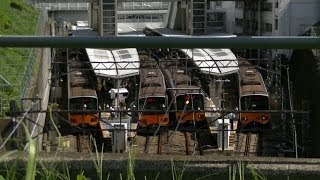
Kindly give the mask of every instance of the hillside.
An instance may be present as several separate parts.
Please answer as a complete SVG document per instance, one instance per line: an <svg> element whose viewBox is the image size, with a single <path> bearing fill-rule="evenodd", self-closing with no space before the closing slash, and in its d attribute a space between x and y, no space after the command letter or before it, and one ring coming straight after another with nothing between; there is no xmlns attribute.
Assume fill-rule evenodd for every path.
<svg viewBox="0 0 320 180"><path fill-rule="evenodd" d="M30 49L26 48L0 48L0 100L1 106L0 112L0 116L3 115L3 108L8 105L8 101L11 99L17 99L20 94L20 84L28 62L30 53ZM35 35L37 27L38 18L39 12L31 6L26 4L23 0L0 0L0 36L11 35Z"/></svg>

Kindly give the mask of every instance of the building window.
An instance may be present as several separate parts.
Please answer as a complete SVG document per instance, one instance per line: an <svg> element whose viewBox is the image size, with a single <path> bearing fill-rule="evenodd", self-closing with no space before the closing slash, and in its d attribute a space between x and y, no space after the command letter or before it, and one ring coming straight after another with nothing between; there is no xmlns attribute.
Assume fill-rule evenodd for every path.
<svg viewBox="0 0 320 180"><path fill-rule="evenodd" d="M265 23L265 32L272 32L272 24L268 23Z"/></svg>
<svg viewBox="0 0 320 180"><path fill-rule="evenodd" d="M263 2L262 7L263 11L271 11L272 13L272 3Z"/></svg>
<svg viewBox="0 0 320 180"><path fill-rule="evenodd" d="M278 19L275 19L274 26L275 30L278 30Z"/></svg>
<svg viewBox="0 0 320 180"><path fill-rule="evenodd" d="M216 1L216 6L217 6L221 7L222 5L222 1Z"/></svg>
<svg viewBox="0 0 320 180"><path fill-rule="evenodd" d="M243 20L238 18L235 18L235 26L237 26L242 27L243 25Z"/></svg>
<svg viewBox="0 0 320 180"><path fill-rule="evenodd" d="M235 4L235 8L243 8L244 6L244 2L242 1L238 2L240 1L236 1Z"/></svg>
<svg viewBox="0 0 320 180"><path fill-rule="evenodd" d="M275 4L275 8L278 8L278 0Z"/></svg>

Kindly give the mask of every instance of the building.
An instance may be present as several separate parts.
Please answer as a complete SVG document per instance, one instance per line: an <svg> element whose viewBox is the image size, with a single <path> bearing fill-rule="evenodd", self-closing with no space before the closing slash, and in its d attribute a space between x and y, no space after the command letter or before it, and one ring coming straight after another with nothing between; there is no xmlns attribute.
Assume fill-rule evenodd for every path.
<svg viewBox="0 0 320 180"><path fill-rule="evenodd" d="M210 2L210 9L207 14L210 14L210 11L219 13L223 11L225 21L224 26L225 32L232 33L239 35L250 35L273 36L297 36L303 34L314 24L320 20L320 15L319 11L320 7L320 0L248 0L245 1L222 1ZM289 59L292 51L286 50L282 50L280 51L275 51L275 54L285 54Z"/></svg>

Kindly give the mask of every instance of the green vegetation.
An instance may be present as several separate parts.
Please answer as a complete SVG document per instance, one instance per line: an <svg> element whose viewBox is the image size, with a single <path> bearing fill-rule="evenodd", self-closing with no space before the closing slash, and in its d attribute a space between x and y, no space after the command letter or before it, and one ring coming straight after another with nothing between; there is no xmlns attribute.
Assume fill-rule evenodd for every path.
<svg viewBox="0 0 320 180"><path fill-rule="evenodd" d="M24 48L0 48L0 76L0 100L13 99L18 99L20 92L20 85L29 57L30 49ZM0 0L0 36L11 35L35 35L37 27L38 19L39 12L31 6L26 4L23 0ZM0 108L0 117L4 114Z"/></svg>

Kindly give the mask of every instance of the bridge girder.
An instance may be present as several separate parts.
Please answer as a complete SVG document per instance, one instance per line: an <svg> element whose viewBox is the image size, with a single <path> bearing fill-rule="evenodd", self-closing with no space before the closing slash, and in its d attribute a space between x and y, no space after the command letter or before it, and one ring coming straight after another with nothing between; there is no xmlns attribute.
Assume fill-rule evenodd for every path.
<svg viewBox="0 0 320 180"><path fill-rule="evenodd" d="M87 3L98 2L98 0L34 0L38 3ZM118 2L177 2L182 0L118 0ZM242 0L223 0L226 1L244 1ZM210 1L220 1L218 0L207 0Z"/></svg>

